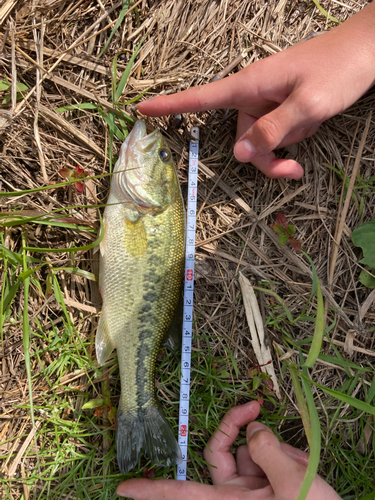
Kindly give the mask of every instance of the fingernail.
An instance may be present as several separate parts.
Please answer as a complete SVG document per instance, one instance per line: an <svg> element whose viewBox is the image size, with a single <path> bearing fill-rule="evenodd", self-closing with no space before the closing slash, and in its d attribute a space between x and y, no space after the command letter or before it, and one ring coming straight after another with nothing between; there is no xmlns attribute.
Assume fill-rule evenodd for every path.
<svg viewBox="0 0 375 500"><path fill-rule="evenodd" d="M256 432L263 430L267 430L267 427L263 424L259 422L257 422L252 424L251 423L251 427L249 426L247 430L247 437L248 441Z"/></svg>
<svg viewBox="0 0 375 500"><path fill-rule="evenodd" d="M246 138L241 141L240 142L248 153L248 157L249 159L253 158L256 154L257 152L254 146L249 139Z"/></svg>

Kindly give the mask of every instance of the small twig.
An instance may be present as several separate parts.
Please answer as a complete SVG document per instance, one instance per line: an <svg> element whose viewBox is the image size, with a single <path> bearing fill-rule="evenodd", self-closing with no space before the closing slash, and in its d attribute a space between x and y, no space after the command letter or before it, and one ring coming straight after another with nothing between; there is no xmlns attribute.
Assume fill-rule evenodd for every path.
<svg viewBox="0 0 375 500"><path fill-rule="evenodd" d="M10 21L11 44L11 51L12 73L12 79L11 94L12 112L15 109L17 100L17 72L15 58L15 44L14 31L15 29L13 20Z"/></svg>
<svg viewBox="0 0 375 500"><path fill-rule="evenodd" d="M34 131L35 141L37 145L39 160L44 182L46 184L48 184L49 180L46 169L45 161L41 142L40 137L38 123L39 109L41 93L41 85L40 81L41 77L41 70L38 68L43 67L43 48L44 32L44 28L43 17L41 20L41 26L40 30L39 39L38 38L38 34L36 28L34 27L33 32L36 51L36 55L37 61L39 67L36 68L36 102L34 114ZM35 7L33 1L33 8L34 12L32 21L34 26L36 23L35 16Z"/></svg>
<svg viewBox="0 0 375 500"><path fill-rule="evenodd" d="M255 47L254 45L247 49L243 50L231 63L219 72L212 78L211 82L214 82L219 80L223 78L229 74L238 64L240 64L250 50L251 50Z"/></svg>
<svg viewBox="0 0 375 500"><path fill-rule="evenodd" d="M266 345L264 328L262 318L254 291L248 279L247 280L240 271L239 276L239 281L241 288L244 306L247 320L251 335L253 349L259 364L270 376L272 380L275 392L278 398L281 399L281 394L277 378L274 369L270 347Z"/></svg>

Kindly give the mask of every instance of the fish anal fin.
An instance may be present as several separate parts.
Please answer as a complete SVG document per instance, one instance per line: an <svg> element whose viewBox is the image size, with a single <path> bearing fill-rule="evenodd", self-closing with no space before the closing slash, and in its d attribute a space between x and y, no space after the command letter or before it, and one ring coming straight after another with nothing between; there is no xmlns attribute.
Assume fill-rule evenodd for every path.
<svg viewBox="0 0 375 500"><path fill-rule="evenodd" d="M97 359L100 365L103 365L113 351L115 347L111 339L109 332L108 325L106 319L106 315L102 313L99 319L99 322L96 334L96 353Z"/></svg>

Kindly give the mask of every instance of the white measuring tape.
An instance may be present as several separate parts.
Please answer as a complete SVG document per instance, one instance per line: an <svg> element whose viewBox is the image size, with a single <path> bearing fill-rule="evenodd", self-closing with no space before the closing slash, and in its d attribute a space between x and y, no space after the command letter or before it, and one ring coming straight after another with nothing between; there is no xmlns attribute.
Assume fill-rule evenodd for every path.
<svg viewBox="0 0 375 500"><path fill-rule="evenodd" d="M181 370L179 420L178 441L182 455L182 463L177 466L177 480L186 480L187 466L188 432L190 388L191 358L192 328L193 330L193 301L194 279L195 246L196 216L198 176L199 132L199 127L193 127L190 132L192 139L190 142L189 157L188 196L187 211L186 234L185 272L184 291L182 345Z"/></svg>

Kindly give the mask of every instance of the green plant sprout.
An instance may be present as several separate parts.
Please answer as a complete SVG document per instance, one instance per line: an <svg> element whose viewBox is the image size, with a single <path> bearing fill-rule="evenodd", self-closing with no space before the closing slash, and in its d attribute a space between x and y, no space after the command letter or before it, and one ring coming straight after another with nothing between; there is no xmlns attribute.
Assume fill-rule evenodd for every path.
<svg viewBox="0 0 375 500"><path fill-rule="evenodd" d="M3 99L2 104L8 104L11 100L11 91L12 85L13 84L9 82L5 75L5 80L0 80L0 92L5 91L7 91ZM29 89L28 88L27 86L21 82L17 82L16 84L17 88L17 92L16 97L17 101L21 100L23 98L23 94L22 93Z"/></svg>

